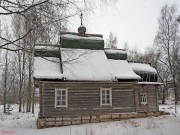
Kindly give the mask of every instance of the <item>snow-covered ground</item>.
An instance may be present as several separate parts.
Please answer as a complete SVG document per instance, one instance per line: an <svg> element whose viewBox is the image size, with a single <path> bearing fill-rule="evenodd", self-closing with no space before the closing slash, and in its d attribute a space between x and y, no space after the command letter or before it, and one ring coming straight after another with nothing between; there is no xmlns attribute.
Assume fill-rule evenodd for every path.
<svg viewBox="0 0 180 135"><path fill-rule="evenodd" d="M151 117L138 119L122 120L123 121L110 122L86 124L82 125L67 126L55 128L37 129L36 128L36 122L38 110L38 106L36 106L35 110L35 114L27 113L18 113L18 107L17 105L13 105L13 111L12 115L5 115L1 112L3 112L3 107L4 106L0 105L0 135L10 134L15 135L69 135L180 135L180 105L177 106L177 110L178 112L177 117L174 113L174 105L160 105L160 110L166 111L171 113L171 115L156 117Z"/></svg>

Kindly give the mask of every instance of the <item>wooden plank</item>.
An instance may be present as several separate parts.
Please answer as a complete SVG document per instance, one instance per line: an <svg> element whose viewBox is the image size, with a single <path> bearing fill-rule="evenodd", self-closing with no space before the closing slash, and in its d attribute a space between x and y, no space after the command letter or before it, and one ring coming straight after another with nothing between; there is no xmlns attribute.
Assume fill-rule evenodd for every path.
<svg viewBox="0 0 180 135"><path fill-rule="evenodd" d="M43 105L46 117L47 116L52 116L50 115L57 116L77 116L81 114L82 115L89 115L105 113L117 113L129 111L134 111L133 104L133 91L128 91L132 89L133 85L133 84L129 83L107 82L109 83L93 82L88 83L86 82L81 83L75 82L45 82L43 96L44 96L43 101ZM54 108L54 100L55 88L59 88L68 88L68 108ZM112 94L113 100L112 98L112 103L114 107L102 108L100 106L100 87L108 88L112 87ZM130 108L124 108L125 106L127 107L127 103ZM96 110L92 108L100 108ZM87 109L82 109L85 108Z"/></svg>

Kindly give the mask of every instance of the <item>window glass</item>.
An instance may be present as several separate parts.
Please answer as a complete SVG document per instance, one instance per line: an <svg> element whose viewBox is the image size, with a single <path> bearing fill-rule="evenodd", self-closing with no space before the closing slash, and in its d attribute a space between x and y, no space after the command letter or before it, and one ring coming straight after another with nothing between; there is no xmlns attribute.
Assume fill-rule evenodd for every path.
<svg viewBox="0 0 180 135"><path fill-rule="evenodd" d="M146 105L147 103L147 95L144 93L142 93L141 96L141 102L140 100L141 104Z"/></svg>
<svg viewBox="0 0 180 135"><path fill-rule="evenodd" d="M66 98L67 94L67 89L56 89L56 97L55 102L56 102L55 106L58 107L67 107L67 101L66 100L67 96Z"/></svg>
<svg viewBox="0 0 180 135"><path fill-rule="evenodd" d="M111 96L111 90L109 89L101 89L101 105L111 105L111 99L112 101Z"/></svg>

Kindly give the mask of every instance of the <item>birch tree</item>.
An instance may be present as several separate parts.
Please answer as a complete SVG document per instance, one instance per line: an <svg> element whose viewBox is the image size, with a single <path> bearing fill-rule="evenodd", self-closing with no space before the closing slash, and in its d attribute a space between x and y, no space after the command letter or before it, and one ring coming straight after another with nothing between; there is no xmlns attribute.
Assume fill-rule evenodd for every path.
<svg viewBox="0 0 180 135"><path fill-rule="evenodd" d="M109 37L106 41L105 46L106 44L106 48L117 48L117 42L118 44L117 40L117 36L113 35L112 31L111 33L110 31Z"/></svg>
<svg viewBox="0 0 180 135"><path fill-rule="evenodd" d="M175 97L175 104L179 103L178 102L177 93L177 72L176 74L177 68L176 69L177 65L177 52L179 52L180 41L178 31L178 24L176 21L176 17L175 12L176 14L176 9L174 5L170 6L169 7L166 3L162 8L160 13L161 15L158 22L159 22L159 27L154 43L156 47L157 45L157 51L159 51L161 55L158 61L165 67L166 67L167 72L171 73L170 74L171 81L173 85Z"/></svg>
<svg viewBox="0 0 180 135"><path fill-rule="evenodd" d="M18 62L14 64L16 68L16 73L15 80L16 84L12 83L14 88L18 89L18 94L19 112L25 111L25 104L26 106L26 111L29 112L32 107L32 112L34 112L34 104L33 100L35 92L33 88L33 81L32 77L33 69L33 57L34 45L35 43L48 44L58 44L61 30L67 30L68 19L77 15L79 15L79 13L89 9L90 5L93 4L89 1L83 1L85 0L80 1L68 0L70 1L62 0L57 1L55 0L41 0L43 1L37 0L33 1L29 0L19 1L20 0L14 1L0 1L0 16L12 16L12 26L10 30L13 31L12 37L7 39L4 35L0 35L0 40L2 40L0 47L0 52L2 49L14 52L14 58ZM4 85L7 83L3 83ZM5 20L8 21L10 20ZM17 86L18 83L18 88Z"/></svg>

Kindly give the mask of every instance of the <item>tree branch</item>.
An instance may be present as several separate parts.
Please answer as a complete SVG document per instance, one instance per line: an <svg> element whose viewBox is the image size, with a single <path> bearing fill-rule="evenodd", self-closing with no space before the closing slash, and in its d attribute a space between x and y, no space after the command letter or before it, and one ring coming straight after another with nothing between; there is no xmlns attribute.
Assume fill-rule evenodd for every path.
<svg viewBox="0 0 180 135"><path fill-rule="evenodd" d="M13 11L9 9L5 8L5 6L0 5L0 7L7 11L8 12L0 12L0 15L6 15L17 14L21 14L26 12L32 8L37 6L48 2L50 0L46 0L35 4L32 3L30 6L24 5L17 5L19 4L15 3L5 0L7 2L11 4L19 6L20 7L16 7L19 8L21 7L20 6L22 7L20 8L25 7L26 8L21 11L17 10L19 11Z"/></svg>

